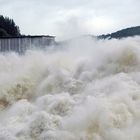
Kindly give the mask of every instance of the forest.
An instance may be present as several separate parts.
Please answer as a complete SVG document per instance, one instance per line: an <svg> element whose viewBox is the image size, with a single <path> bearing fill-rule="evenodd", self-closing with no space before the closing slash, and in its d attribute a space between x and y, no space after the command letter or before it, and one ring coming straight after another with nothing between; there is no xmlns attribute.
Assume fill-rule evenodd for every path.
<svg viewBox="0 0 140 140"><path fill-rule="evenodd" d="M114 38L119 39L127 37L138 36L140 35L140 26L134 26L136 27L132 27L120 30L116 32L110 34L102 35L98 36L99 39L110 39Z"/></svg>
<svg viewBox="0 0 140 140"><path fill-rule="evenodd" d="M9 18L10 17L5 17L2 15L0 15L0 37L14 37L21 36L19 27L15 24L14 20Z"/></svg>

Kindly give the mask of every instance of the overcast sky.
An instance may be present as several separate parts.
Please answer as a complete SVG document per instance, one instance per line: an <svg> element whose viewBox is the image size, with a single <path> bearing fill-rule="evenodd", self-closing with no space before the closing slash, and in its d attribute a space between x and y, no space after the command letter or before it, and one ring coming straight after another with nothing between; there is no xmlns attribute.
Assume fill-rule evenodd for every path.
<svg viewBox="0 0 140 140"><path fill-rule="evenodd" d="M59 39L63 39L84 34L92 34L96 35L104 33L108 33L124 28L133 26L140 25L140 0L0 0L0 14L14 19L15 23L19 26L22 34L26 34L39 35L44 34L55 35Z"/></svg>

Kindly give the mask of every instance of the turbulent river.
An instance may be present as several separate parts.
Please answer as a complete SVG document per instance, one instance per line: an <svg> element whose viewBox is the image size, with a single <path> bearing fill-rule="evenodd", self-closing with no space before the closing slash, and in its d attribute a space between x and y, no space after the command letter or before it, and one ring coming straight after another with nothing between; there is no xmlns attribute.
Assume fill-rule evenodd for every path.
<svg viewBox="0 0 140 140"><path fill-rule="evenodd" d="M118 40L96 40L84 39L69 43L67 46L56 50L49 50L45 52L41 51L30 51L25 54L20 56L13 53L5 54L0 54L0 140L140 140L140 38L137 37Z"/></svg>

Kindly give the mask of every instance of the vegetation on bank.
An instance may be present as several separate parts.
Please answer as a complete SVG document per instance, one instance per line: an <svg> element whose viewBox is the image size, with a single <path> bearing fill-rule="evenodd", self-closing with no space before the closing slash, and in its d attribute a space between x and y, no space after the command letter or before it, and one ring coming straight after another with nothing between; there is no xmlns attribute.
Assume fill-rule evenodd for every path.
<svg viewBox="0 0 140 140"><path fill-rule="evenodd" d="M127 37L139 36L140 34L140 26L135 26L137 27L132 27L120 30L116 32L110 34L102 35L98 36L99 39L110 39L114 38L119 39Z"/></svg>
<svg viewBox="0 0 140 140"><path fill-rule="evenodd" d="M14 37L22 35L20 33L19 27L15 24L14 20L7 17L5 17L1 15L0 16L0 37L7 37L14 36Z"/></svg>

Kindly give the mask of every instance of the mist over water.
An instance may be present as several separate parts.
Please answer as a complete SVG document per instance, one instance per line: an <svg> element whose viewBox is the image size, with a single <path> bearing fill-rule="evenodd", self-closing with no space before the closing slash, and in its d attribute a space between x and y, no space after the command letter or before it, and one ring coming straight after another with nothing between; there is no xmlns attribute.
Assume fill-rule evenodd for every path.
<svg viewBox="0 0 140 140"><path fill-rule="evenodd" d="M139 140L140 138L140 37L135 37L119 40L92 40L89 38L83 38L72 42L62 49L43 52L44 51L28 51L25 55L21 56L13 53L4 55L0 54L0 135L0 140Z"/></svg>

